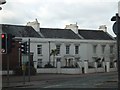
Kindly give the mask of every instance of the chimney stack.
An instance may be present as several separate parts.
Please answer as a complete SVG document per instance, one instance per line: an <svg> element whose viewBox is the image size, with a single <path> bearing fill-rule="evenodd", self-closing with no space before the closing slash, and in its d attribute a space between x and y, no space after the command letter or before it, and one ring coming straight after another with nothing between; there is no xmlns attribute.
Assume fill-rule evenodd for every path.
<svg viewBox="0 0 120 90"><path fill-rule="evenodd" d="M28 21L27 26L32 26L38 33L40 30L40 24L36 18L35 21L31 22L29 22Z"/></svg>
<svg viewBox="0 0 120 90"><path fill-rule="evenodd" d="M78 28L77 23L75 24L66 25L65 29L70 29L77 34L78 34Z"/></svg>
<svg viewBox="0 0 120 90"><path fill-rule="evenodd" d="M99 25L99 30L104 30L102 31L107 32L107 26L105 25L101 25L100 27Z"/></svg>

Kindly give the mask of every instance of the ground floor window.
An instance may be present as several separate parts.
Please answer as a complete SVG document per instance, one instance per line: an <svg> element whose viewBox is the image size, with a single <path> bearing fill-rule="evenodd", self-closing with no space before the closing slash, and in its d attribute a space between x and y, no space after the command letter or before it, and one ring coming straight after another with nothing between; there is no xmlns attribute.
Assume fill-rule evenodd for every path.
<svg viewBox="0 0 120 90"><path fill-rule="evenodd" d="M41 68L42 66L42 59L38 59L37 64L37 68Z"/></svg>
<svg viewBox="0 0 120 90"><path fill-rule="evenodd" d="M61 58L57 58L56 60L57 62L61 61Z"/></svg>

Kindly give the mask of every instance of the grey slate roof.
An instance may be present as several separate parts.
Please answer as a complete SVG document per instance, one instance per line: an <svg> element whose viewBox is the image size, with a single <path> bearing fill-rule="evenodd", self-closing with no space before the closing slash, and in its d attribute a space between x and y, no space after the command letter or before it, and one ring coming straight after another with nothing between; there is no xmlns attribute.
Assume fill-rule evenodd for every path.
<svg viewBox="0 0 120 90"><path fill-rule="evenodd" d="M85 39L99 40L115 40L112 38L113 37L108 34L108 33L101 30L89 30L79 29L78 33Z"/></svg>
<svg viewBox="0 0 120 90"><path fill-rule="evenodd" d="M62 29L48 28L40 28L40 31L45 38L56 38L69 39L82 39L70 29Z"/></svg>
<svg viewBox="0 0 120 90"><path fill-rule="evenodd" d="M54 38L67 39L85 39L100 40L113 40L115 39L106 32L99 30L91 30L79 29L78 34L79 32L79 35L75 34L71 29L65 29L49 28L40 28L40 33L42 34L40 34L34 30L31 26L27 26L13 25L2 24L2 31L5 33L9 33L13 35L15 35L15 37L29 37L44 38ZM81 38L80 37L81 35Z"/></svg>
<svg viewBox="0 0 120 90"><path fill-rule="evenodd" d="M10 34L15 35L15 37L35 37L40 38L41 36L30 26L24 26L16 25L12 25L2 24L2 32Z"/></svg>

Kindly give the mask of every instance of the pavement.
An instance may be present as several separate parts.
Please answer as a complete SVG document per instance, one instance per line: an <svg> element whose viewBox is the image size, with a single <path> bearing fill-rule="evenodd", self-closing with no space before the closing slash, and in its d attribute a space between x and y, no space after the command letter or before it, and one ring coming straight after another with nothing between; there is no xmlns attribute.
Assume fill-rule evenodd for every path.
<svg viewBox="0 0 120 90"><path fill-rule="evenodd" d="M3 90L5 88L18 88L23 87L36 86L44 83L48 81L52 81L53 79L53 78L57 80L66 79L66 78L69 79L76 77L80 77L89 75L90 76L94 75L92 74L87 74L75 75L71 75L57 74L38 74L34 76L31 76L30 79L30 83L28 80L28 76L25 76L25 78L22 76L10 76L9 80L9 84L7 81L7 76L3 76L3 81L2 79L3 83L2 81ZM111 78L111 79L106 81L103 83L96 84L96 87L101 88L102 85L103 88L107 86L108 87L113 88L111 87L116 88L117 86L117 80L118 82L117 78ZM98 74L103 74L101 73L95 73Z"/></svg>

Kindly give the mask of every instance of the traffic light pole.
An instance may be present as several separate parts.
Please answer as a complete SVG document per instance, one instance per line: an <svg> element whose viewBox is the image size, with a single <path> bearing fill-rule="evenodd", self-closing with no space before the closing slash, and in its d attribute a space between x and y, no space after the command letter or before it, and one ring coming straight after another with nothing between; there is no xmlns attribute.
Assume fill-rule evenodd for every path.
<svg viewBox="0 0 120 90"><path fill-rule="evenodd" d="M120 89L120 27L119 29L120 18L117 13L116 15L116 20L117 32L117 62L118 74L118 89Z"/></svg>
<svg viewBox="0 0 120 90"><path fill-rule="evenodd" d="M9 53L7 56L7 84L9 87Z"/></svg>
<svg viewBox="0 0 120 90"><path fill-rule="evenodd" d="M29 80L28 80L30 83L30 38L28 41L28 57L29 63L28 70Z"/></svg>

